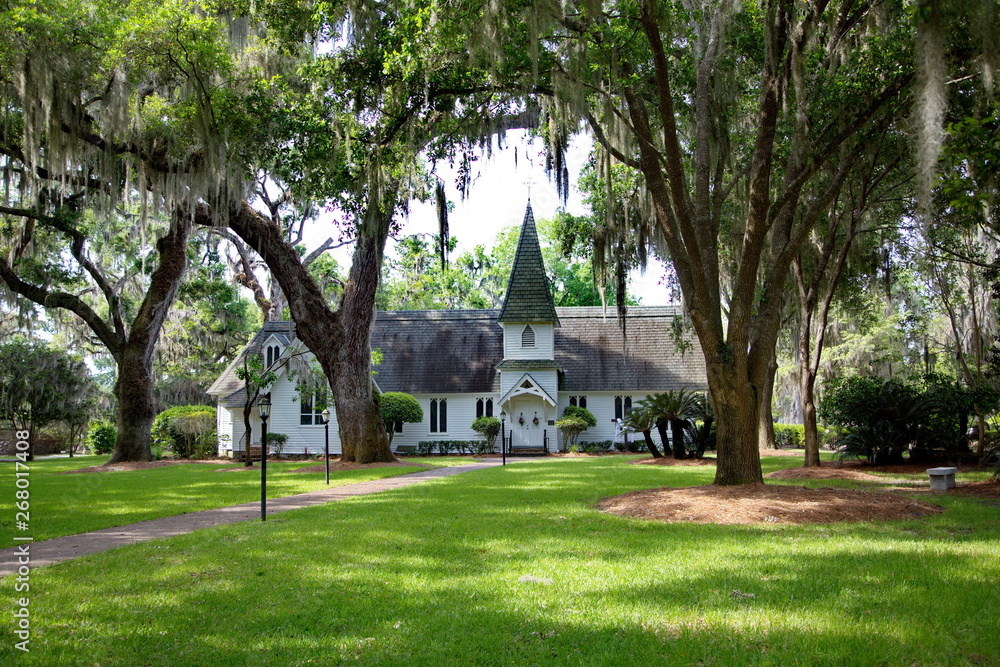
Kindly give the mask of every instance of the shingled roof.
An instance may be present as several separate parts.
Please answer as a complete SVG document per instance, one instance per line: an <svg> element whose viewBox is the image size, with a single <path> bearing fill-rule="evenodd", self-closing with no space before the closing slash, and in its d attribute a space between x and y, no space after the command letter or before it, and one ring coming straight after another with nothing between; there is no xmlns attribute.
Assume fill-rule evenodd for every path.
<svg viewBox="0 0 1000 667"><path fill-rule="evenodd" d="M704 361L696 340L688 332L683 339L692 345L683 354L677 347L673 330L674 317L680 316L680 309L672 307L630 307L626 323L627 336L623 337L615 314L595 306L553 309L563 325L555 331L555 360L518 361L518 369L533 363L540 367L561 369L560 391L661 391L685 388L694 390L707 388ZM450 393L489 393L498 391L498 371L503 365L503 337L501 328L496 325L497 310L465 310L461 311L404 311L378 312L374 328L372 346L382 348L384 360L377 370L376 380L383 391L402 391L413 394Z"/></svg>
<svg viewBox="0 0 1000 667"><path fill-rule="evenodd" d="M502 322L559 322L555 307L541 252L530 201L527 206L507 290L498 320Z"/></svg>
<svg viewBox="0 0 1000 667"><path fill-rule="evenodd" d="M494 367L503 359L502 329L496 324L497 310L451 310L447 311L379 311L373 329L372 346L383 351L383 362L375 368L375 379L382 391L398 391L410 393L491 393L499 391L499 375Z"/></svg>
<svg viewBox="0 0 1000 667"><path fill-rule="evenodd" d="M563 325L555 331L555 360L563 370L559 390L569 392L604 391L665 391L681 389L707 390L707 379L703 356L696 338L689 332L683 334L683 340L691 346L682 352L677 343L673 327L675 317L681 317L680 307L629 307L626 322L626 336L622 334L617 318L612 314L605 316L603 309L598 307L559 308L558 313Z"/></svg>
<svg viewBox="0 0 1000 667"><path fill-rule="evenodd" d="M678 307L630 307L626 323L627 336L623 337L615 315L595 306L554 309L562 324L555 334L555 360L527 361L543 368L560 367L560 392L632 391L647 392L681 389L702 390L708 387L704 364L698 343L689 332L683 336L692 346L683 353L678 349L673 328L674 318L681 315ZM372 346L383 350L383 362L375 368L375 380L382 391L400 391L413 394L492 393L499 392L499 369L503 364L503 331L497 324L498 310L455 310L447 311L378 311L373 329ZM246 353L257 353L272 333L286 343L294 333L294 326L287 322L269 322L209 391L230 407L243 405L242 382L235 377L235 368Z"/></svg>

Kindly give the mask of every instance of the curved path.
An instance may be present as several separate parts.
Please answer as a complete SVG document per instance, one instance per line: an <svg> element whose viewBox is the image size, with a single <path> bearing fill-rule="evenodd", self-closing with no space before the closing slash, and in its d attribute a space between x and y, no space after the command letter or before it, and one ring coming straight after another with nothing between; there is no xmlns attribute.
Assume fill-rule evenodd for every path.
<svg viewBox="0 0 1000 667"><path fill-rule="evenodd" d="M0 578L17 572L26 549L31 569L105 551L128 544L190 533L205 528L260 519L260 502L250 503L166 517L74 535L55 538L35 543L31 542L0 550ZM421 471L383 479L329 488L280 498L268 499L267 506L268 515L408 486L428 480L501 465L501 460L488 460L475 463Z"/></svg>

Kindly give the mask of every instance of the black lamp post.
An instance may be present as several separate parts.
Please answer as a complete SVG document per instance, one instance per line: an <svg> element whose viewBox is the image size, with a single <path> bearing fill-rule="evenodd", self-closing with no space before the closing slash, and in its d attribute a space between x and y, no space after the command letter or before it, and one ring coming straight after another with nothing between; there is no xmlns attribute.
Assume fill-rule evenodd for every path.
<svg viewBox="0 0 1000 667"><path fill-rule="evenodd" d="M329 458L329 430L330 412L328 408L325 408L322 413L324 421L325 433L325 464L326 484L329 485L330 481Z"/></svg>
<svg viewBox="0 0 1000 667"><path fill-rule="evenodd" d="M501 433L501 443L502 463L505 467L505 451L506 447L505 443L506 439L505 428L506 412L502 410L500 414L501 424L502 428Z"/></svg>
<svg viewBox="0 0 1000 667"><path fill-rule="evenodd" d="M266 460L267 438L267 421L269 417L271 405L269 394L266 394L257 401L257 405L262 424L261 437L261 520L266 522Z"/></svg>

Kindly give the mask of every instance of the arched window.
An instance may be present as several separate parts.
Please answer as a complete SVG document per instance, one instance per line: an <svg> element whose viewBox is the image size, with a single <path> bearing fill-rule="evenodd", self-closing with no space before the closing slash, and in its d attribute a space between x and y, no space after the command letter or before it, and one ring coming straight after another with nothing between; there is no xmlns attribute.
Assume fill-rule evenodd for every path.
<svg viewBox="0 0 1000 667"><path fill-rule="evenodd" d="M632 409L632 400L630 396L616 396L614 401L615 409L615 419L623 419Z"/></svg>
<svg viewBox="0 0 1000 667"><path fill-rule="evenodd" d="M276 345L268 345L266 349L266 361L265 368L269 368L279 359L280 355L280 348Z"/></svg>
<svg viewBox="0 0 1000 667"><path fill-rule="evenodd" d="M447 433L447 399L432 399L430 402L430 427L429 429L431 433Z"/></svg>
<svg viewBox="0 0 1000 667"><path fill-rule="evenodd" d="M495 416L493 414L493 398L479 398L476 402L476 419L486 416L489 417Z"/></svg>
<svg viewBox="0 0 1000 667"><path fill-rule="evenodd" d="M521 348L532 348L536 346L535 337L535 332L529 323L522 331L521 338Z"/></svg>

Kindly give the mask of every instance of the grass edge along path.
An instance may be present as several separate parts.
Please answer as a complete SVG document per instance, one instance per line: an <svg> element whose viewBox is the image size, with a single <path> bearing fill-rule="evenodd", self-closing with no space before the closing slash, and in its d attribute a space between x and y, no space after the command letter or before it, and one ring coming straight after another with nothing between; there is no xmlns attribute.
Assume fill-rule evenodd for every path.
<svg viewBox="0 0 1000 667"><path fill-rule="evenodd" d="M186 534L200 529L252 520L260 518L260 501L170 516L73 535L54 538L35 543L26 542L21 545L0 550L0 578L15 573L18 569L25 544L29 544L30 560L32 569L92 554L104 552L123 545ZM267 507L268 515L408 486L427 480L500 465L500 461L490 461L424 470L397 476L323 489L269 500Z"/></svg>

